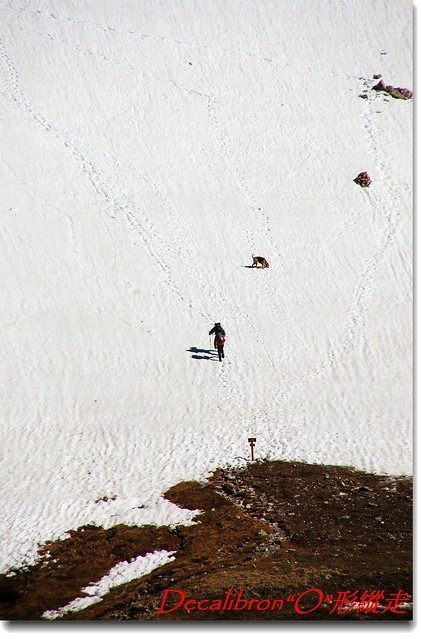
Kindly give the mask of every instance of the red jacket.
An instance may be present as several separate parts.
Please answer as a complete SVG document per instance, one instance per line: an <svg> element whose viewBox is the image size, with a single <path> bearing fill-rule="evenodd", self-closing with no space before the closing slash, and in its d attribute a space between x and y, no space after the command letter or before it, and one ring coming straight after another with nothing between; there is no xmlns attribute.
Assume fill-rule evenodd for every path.
<svg viewBox="0 0 421 639"><path fill-rule="evenodd" d="M225 342L225 336L221 334L217 334L215 337L214 342L214 347L216 348L219 346L223 346Z"/></svg>

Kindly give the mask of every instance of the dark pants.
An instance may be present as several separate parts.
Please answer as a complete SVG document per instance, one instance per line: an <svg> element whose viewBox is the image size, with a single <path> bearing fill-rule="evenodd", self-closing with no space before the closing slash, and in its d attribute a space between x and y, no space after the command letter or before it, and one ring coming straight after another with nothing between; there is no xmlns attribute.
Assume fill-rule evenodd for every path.
<svg viewBox="0 0 421 639"><path fill-rule="evenodd" d="M217 348L219 360L220 362L224 357L224 345L218 345Z"/></svg>

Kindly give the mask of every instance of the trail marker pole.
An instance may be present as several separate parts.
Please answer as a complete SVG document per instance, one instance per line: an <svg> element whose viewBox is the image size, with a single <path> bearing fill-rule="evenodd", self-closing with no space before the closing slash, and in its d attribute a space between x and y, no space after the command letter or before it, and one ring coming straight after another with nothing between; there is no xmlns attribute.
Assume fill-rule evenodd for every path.
<svg viewBox="0 0 421 639"><path fill-rule="evenodd" d="M254 461L254 448L256 440L256 438L251 437L247 439L250 445L251 453L251 461Z"/></svg>

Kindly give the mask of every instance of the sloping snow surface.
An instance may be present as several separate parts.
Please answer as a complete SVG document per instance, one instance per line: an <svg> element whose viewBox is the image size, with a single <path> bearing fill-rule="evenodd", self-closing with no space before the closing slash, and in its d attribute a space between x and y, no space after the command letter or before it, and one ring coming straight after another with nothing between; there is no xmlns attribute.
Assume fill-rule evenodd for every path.
<svg viewBox="0 0 421 639"><path fill-rule="evenodd" d="M412 103L372 91L373 74L381 74L386 83L412 89L412 6L409 1L371 0L227 0L0 0L1 198L0 224L2 289L1 316L2 417L1 510L1 570L35 561L37 545L87 523L110 526L116 523L188 523L194 515L163 500L162 491L181 480L202 479L216 466L242 463L249 455L247 437L256 437L256 457L349 465L378 473L410 474L412 470ZM221 364L211 352L208 331L219 320L227 332L226 357ZM270 269L250 269L252 253L268 258ZM360 188L352 179L363 170L373 179L370 188Z"/></svg>

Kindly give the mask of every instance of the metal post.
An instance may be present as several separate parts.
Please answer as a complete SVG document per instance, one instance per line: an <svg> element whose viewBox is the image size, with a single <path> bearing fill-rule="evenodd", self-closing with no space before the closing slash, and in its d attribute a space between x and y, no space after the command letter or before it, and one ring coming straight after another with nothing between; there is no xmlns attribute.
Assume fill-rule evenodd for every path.
<svg viewBox="0 0 421 639"><path fill-rule="evenodd" d="M251 437L247 439L250 445L251 453L251 461L254 461L254 448L256 440L256 438Z"/></svg>

